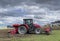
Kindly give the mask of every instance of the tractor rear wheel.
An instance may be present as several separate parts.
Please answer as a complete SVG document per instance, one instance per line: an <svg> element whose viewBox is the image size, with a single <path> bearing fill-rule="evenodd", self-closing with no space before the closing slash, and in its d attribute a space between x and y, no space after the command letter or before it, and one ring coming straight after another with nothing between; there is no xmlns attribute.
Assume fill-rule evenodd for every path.
<svg viewBox="0 0 60 41"><path fill-rule="evenodd" d="M18 33L21 34L26 34L27 32L27 30L25 26L22 26L18 27Z"/></svg>
<svg viewBox="0 0 60 41"><path fill-rule="evenodd" d="M35 34L41 34L42 32L40 28L36 28L35 30Z"/></svg>

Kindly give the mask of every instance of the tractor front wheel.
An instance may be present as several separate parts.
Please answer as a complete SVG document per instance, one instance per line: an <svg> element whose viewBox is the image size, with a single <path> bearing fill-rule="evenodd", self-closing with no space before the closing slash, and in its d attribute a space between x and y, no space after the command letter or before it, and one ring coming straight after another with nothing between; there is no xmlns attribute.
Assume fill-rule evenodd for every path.
<svg viewBox="0 0 60 41"><path fill-rule="evenodd" d="M18 27L18 33L21 34L26 34L27 32L27 30L25 26L22 26Z"/></svg>
<svg viewBox="0 0 60 41"><path fill-rule="evenodd" d="M35 30L35 34L41 34L41 29L40 28L36 28Z"/></svg>

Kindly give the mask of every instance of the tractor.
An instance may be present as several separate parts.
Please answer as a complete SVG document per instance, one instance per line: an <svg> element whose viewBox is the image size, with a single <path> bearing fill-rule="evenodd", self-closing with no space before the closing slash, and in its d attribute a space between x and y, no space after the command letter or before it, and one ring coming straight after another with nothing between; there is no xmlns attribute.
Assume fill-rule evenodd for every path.
<svg viewBox="0 0 60 41"><path fill-rule="evenodd" d="M23 19L23 24L13 24L14 29L15 28L14 32L16 33L23 34L34 32L36 34L42 34L40 33L44 32L47 34L51 34L49 33L50 31L50 27L48 28L44 28L44 30L42 30L42 27L40 25L36 24L33 23L33 19ZM12 30L12 32L13 32L13 31Z"/></svg>

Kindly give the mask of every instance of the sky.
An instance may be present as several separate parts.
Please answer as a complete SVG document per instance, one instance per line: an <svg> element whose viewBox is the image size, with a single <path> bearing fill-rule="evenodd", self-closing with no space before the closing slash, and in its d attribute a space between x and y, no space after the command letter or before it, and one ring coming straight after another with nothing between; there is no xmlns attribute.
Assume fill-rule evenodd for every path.
<svg viewBox="0 0 60 41"><path fill-rule="evenodd" d="M44 24L50 23L55 21L60 20L60 0L0 0L0 26L5 26L15 24L23 24L23 19L28 18L32 19L31 18L35 21L33 22L40 25L46 25Z"/></svg>

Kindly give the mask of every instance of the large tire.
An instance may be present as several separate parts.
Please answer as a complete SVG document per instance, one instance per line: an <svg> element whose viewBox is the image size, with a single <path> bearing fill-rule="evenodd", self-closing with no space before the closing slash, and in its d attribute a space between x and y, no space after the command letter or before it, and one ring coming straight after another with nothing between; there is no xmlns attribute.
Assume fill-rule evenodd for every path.
<svg viewBox="0 0 60 41"><path fill-rule="evenodd" d="M18 33L21 34L26 34L27 32L27 30L25 26L22 26L18 27Z"/></svg>
<svg viewBox="0 0 60 41"><path fill-rule="evenodd" d="M35 34L41 34L42 32L40 28L36 28L35 30Z"/></svg>

